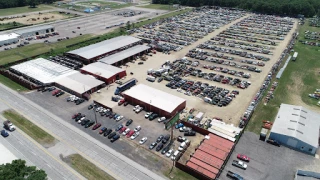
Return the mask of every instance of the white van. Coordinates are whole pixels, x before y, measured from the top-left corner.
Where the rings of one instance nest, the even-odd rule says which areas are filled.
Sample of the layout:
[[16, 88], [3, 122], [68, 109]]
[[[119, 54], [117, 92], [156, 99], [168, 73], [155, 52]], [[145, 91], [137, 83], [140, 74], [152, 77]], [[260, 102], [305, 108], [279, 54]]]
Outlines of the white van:
[[149, 82], [154, 82], [156, 78], [152, 76], [147, 76], [146, 80], [151, 81]]
[[180, 153], [177, 149], [171, 157], [172, 162], [173, 161], [177, 161], [176, 160], [180, 155]]

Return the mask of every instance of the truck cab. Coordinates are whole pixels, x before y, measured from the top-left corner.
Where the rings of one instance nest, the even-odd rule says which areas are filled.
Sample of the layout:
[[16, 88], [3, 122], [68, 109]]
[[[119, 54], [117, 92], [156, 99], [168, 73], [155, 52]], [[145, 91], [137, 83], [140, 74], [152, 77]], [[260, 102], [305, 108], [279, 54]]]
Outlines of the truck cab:
[[10, 131], [13, 131], [17, 128], [8, 120], [3, 123], [4, 124], [4, 128]]

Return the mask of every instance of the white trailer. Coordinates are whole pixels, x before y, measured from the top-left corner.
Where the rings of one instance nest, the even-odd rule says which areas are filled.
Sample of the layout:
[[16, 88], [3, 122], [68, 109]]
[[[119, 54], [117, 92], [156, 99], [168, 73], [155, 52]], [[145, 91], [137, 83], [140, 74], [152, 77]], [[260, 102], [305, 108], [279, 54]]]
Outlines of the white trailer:
[[156, 78], [153, 76], [148, 75], [146, 79], [147, 80], [153, 82], [154, 82]]
[[200, 121], [201, 121], [204, 115], [204, 113], [203, 112], [199, 112], [195, 117], [195, 120]]
[[294, 61], [295, 61], [298, 55], [298, 52], [294, 52], [292, 59]]

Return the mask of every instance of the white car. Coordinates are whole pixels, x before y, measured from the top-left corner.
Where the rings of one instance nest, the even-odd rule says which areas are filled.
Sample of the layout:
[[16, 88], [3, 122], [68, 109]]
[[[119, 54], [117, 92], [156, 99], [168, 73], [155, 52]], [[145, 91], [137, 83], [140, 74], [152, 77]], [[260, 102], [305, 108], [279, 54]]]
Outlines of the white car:
[[140, 145], [144, 144], [147, 140], [147, 137], [143, 137], [139, 142]]
[[124, 136], [131, 130], [128, 128], [121, 134]]
[[134, 105], [133, 111], [136, 111], [136, 109], [140, 108], [139, 104], [138, 106], [137, 104], [135, 107]]
[[78, 120], [79, 125], [84, 119], [85, 121], [85, 117], [82, 117], [82, 118]]
[[123, 115], [122, 117], [121, 115], [117, 117], [116, 120], [117, 121], [119, 121], [123, 119]]
[[140, 131], [141, 130], [141, 126], [137, 126], [134, 130], [136, 132]]
[[148, 112], [145, 114], [145, 118], [148, 118], [152, 113], [153, 112]]
[[136, 109], [135, 112], [138, 113], [142, 111], [143, 109], [143, 107], [140, 107]]
[[165, 121], [167, 119], [164, 117], [162, 117], [158, 119], [158, 121], [159, 123]]
[[173, 153], [173, 149], [170, 149], [166, 154], [165, 153], [166, 157], [170, 157]]
[[135, 140], [134, 139], [139, 136], [139, 132], [134, 133], [131, 137], [131, 140]]
[[96, 107], [96, 112], [99, 112], [102, 108], [103, 107], [98, 107], [97, 109]]

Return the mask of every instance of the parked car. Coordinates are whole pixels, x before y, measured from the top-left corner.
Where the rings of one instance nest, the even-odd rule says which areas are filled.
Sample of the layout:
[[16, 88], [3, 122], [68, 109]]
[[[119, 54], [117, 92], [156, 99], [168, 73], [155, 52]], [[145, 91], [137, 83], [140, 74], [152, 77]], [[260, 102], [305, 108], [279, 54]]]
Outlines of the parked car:
[[130, 119], [126, 122], [126, 126], [128, 126], [132, 124], [133, 120], [131, 119]]
[[115, 129], [115, 131], [119, 131], [122, 127], [123, 129], [123, 125], [121, 124]]
[[114, 135], [110, 141], [111, 142], [113, 143], [114, 142], [120, 138], [120, 136], [121, 135], [117, 134], [115, 135]]
[[278, 141], [270, 139], [269, 138], [266, 142], [273, 145], [280, 147], [280, 143]]
[[102, 124], [98, 123], [94, 125], [92, 129], [93, 130], [94, 130], [98, 129], [101, 125]]
[[183, 142], [187, 140], [185, 137], [179, 136], [177, 138], [178, 143], [179, 142]]
[[123, 116], [121, 115], [117, 117], [116, 120], [117, 121], [119, 121], [123, 119]]
[[136, 132], [140, 131], [141, 130], [141, 126], [137, 126], [134, 130]]
[[181, 123], [177, 124], [176, 124], [175, 128], [178, 129], [182, 127], [183, 127], [185, 126]]
[[169, 141], [170, 137], [170, 135], [168, 134], [165, 136], [164, 137], [162, 141], [163, 144], [165, 144]]
[[58, 97], [61, 96], [66, 93], [63, 91], [61, 91], [54, 96]]
[[238, 174], [231, 171], [228, 171], [227, 174], [227, 176], [233, 179], [234, 180], [243, 180], [243, 177], [242, 177]]
[[128, 102], [126, 100], [123, 105], [126, 106], [128, 105]]
[[81, 113], [77, 113], [73, 115], [72, 118], [73, 119], [74, 119], [79, 116], [81, 115]]
[[127, 138], [130, 138], [135, 132], [132, 130], [130, 130], [126, 135]]
[[158, 114], [154, 113], [150, 115], [149, 118], [150, 121], [153, 120], [158, 117]]
[[81, 124], [83, 126], [84, 126], [90, 122], [90, 120], [88, 119], [86, 119], [82, 121]]
[[160, 143], [161, 142], [164, 137], [165, 136], [161, 135], [157, 138], [157, 141], [155, 142]]
[[159, 123], [165, 121], [167, 119], [164, 117], [162, 117], [158, 119], [158, 121]]
[[96, 121], [89, 121], [85, 126], [85, 128], [91, 127], [95, 122]]
[[121, 134], [127, 129], [126, 127], [122, 127], [119, 131], [120, 135]]
[[106, 137], [107, 136], [111, 133], [112, 133], [112, 129], [107, 129], [104, 133], [103, 135]]
[[139, 107], [141, 106], [138, 105], [134, 106], [133, 111], [136, 111], [137, 108], [141, 108]]
[[196, 132], [194, 131], [187, 131], [189, 132], [185, 132], [184, 135], [185, 136], [195, 136], [196, 134]]
[[152, 113], [153, 112], [148, 112], [145, 114], [145, 118], [149, 118], [149, 117]]
[[131, 140], [133, 140], [139, 136], [139, 132], [135, 132], [131, 137]]
[[140, 145], [144, 144], [147, 140], [147, 137], [143, 137], [139, 142]]
[[167, 153], [168, 150], [169, 152], [169, 148], [171, 147], [167, 146], [163, 148], [161, 152], [162, 155], [163, 153], [163, 155]]
[[143, 107], [140, 107], [135, 110], [136, 113], [140, 113], [143, 109]]
[[89, 105], [88, 108], [88, 110], [91, 110], [93, 107], [93, 105]]
[[172, 162], [173, 161], [177, 161], [179, 158], [181, 154], [181, 152], [177, 150], [176, 150], [171, 157]]
[[124, 136], [129, 133], [130, 129], [128, 128], [124, 131], [123, 131], [122, 135]]
[[250, 161], [250, 158], [247, 156], [242, 154], [238, 154], [237, 157], [238, 159], [248, 162]]
[[161, 143], [157, 145], [159, 146], [156, 147], [156, 151], [160, 151], [163, 147], [164, 145]]
[[173, 153], [173, 151], [175, 150], [171, 149], [165, 154], [167, 156], [165, 157], [170, 157]]
[[112, 132], [112, 133], [108, 135], [108, 139], [110, 139], [116, 135], [116, 132]]
[[233, 160], [232, 163], [232, 165], [242, 169], [246, 170], [247, 166], [247, 164], [246, 164], [242, 161], [237, 160]]
[[4, 137], [8, 137], [9, 135], [9, 133], [5, 130], [1, 130], [1, 135]]
[[102, 127], [99, 132], [99, 134], [102, 134], [108, 130], [106, 127]]
[[157, 146], [157, 142], [153, 142], [149, 147], [150, 151], [151, 150], [156, 146]]
[[121, 99], [118, 103], [119, 107], [120, 106], [126, 101], [123, 99]]

